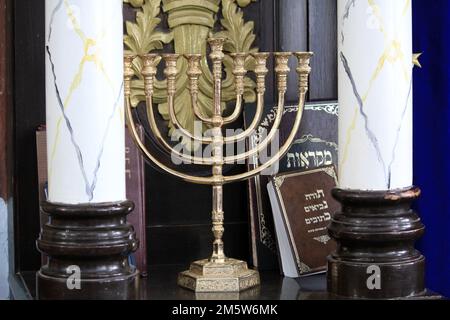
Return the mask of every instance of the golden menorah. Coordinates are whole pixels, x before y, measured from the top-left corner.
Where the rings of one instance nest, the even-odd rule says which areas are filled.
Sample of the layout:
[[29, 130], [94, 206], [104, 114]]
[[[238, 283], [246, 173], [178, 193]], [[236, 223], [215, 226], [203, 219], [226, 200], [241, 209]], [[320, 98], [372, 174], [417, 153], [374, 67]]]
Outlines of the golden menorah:
[[[229, 144], [239, 143], [251, 137], [259, 125], [264, 111], [264, 98], [266, 89], [267, 63], [270, 53], [255, 53], [251, 54], [255, 61], [254, 73], [256, 78], [257, 101], [255, 118], [245, 131], [231, 136], [224, 136], [223, 127], [238, 120], [244, 108], [244, 79], [247, 74], [245, 63], [249, 53], [240, 53], [232, 54], [236, 93], [236, 107], [230, 116], [224, 117], [222, 105], [222, 84], [224, 55], [223, 48], [226, 40], [222, 38], [210, 38], [208, 41], [211, 48], [210, 58], [212, 65], [212, 73], [214, 89], [212, 117], [207, 117], [198, 107], [199, 81], [202, 75], [201, 66], [202, 59], [208, 59], [202, 54], [188, 54], [184, 56], [188, 63], [187, 73], [189, 80], [189, 87], [193, 111], [198, 121], [210, 128], [210, 134], [199, 136], [182, 127], [178, 121], [175, 108], [176, 84], [178, 74], [177, 63], [181, 56], [177, 54], [149, 54], [141, 56], [143, 63], [141, 73], [144, 79], [147, 115], [152, 134], [162, 149], [175, 158], [191, 164], [212, 167], [212, 176], [202, 177], [177, 171], [158, 160], [146, 146], [137, 132], [131, 105], [131, 82], [134, 76], [133, 63], [136, 56], [125, 55], [125, 82], [126, 114], [128, 126], [135, 143], [146, 158], [167, 173], [191, 183], [207, 185], [211, 185], [213, 202], [212, 219], [214, 239], [212, 256], [208, 259], [192, 263], [190, 270], [181, 273], [178, 278], [178, 285], [199, 292], [238, 292], [260, 285], [260, 280], [258, 271], [249, 269], [246, 262], [229, 258], [225, 256], [223, 239], [224, 231], [223, 188], [225, 184], [241, 181], [257, 176], [274, 165], [287, 153], [295, 138], [301, 123], [308, 86], [312, 53], [306, 52], [298, 52], [294, 54], [298, 61], [297, 71], [298, 75], [299, 106], [291, 132], [286, 141], [270, 159], [253, 170], [240, 174], [229, 176], [223, 174], [224, 165], [237, 163], [241, 161], [248, 161], [264, 151], [274, 141], [283, 118], [289, 73], [289, 59], [294, 53], [288, 52], [274, 53], [278, 92], [278, 105], [274, 125], [258, 145], [247, 151], [231, 155], [224, 155], [224, 148]], [[198, 157], [191, 153], [181, 152], [172, 147], [163, 136], [156, 121], [153, 104], [154, 87], [161, 57], [165, 62], [164, 74], [167, 82], [167, 100], [169, 108], [170, 119], [178, 133], [196, 143], [211, 146], [211, 157]]]

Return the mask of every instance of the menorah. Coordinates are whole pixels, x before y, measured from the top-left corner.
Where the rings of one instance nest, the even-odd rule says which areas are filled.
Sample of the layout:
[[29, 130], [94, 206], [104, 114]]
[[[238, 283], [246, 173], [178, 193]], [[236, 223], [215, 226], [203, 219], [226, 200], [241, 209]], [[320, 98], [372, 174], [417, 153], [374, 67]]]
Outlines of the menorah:
[[[189, 87], [193, 111], [198, 121], [210, 128], [210, 135], [199, 136], [182, 127], [178, 121], [174, 104], [177, 89], [176, 82], [178, 74], [177, 63], [181, 56], [177, 54], [150, 54], [142, 55], [143, 66], [141, 73], [144, 80], [147, 116], [152, 135], [163, 150], [172, 157], [191, 164], [212, 167], [212, 175], [207, 177], [196, 176], [178, 171], [162, 163], [146, 146], [137, 132], [131, 105], [131, 81], [134, 76], [133, 63], [136, 56], [129, 55], [125, 56], [125, 81], [126, 117], [132, 137], [145, 158], [167, 173], [191, 183], [206, 185], [211, 185], [213, 202], [212, 215], [212, 231], [214, 235], [213, 252], [210, 258], [192, 263], [190, 269], [179, 274], [178, 284], [182, 287], [199, 292], [238, 292], [260, 285], [260, 277], [257, 271], [249, 269], [246, 262], [225, 257], [223, 240], [224, 231], [223, 188], [225, 184], [241, 181], [257, 176], [274, 165], [286, 154], [293, 142], [300, 126], [308, 87], [309, 75], [311, 71], [310, 60], [313, 54], [308, 52], [297, 52], [298, 66], [296, 70], [299, 78], [299, 106], [290, 135], [278, 151], [268, 160], [255, 169], [239, 174], [228, 176], [224, 175], [223, 166], [241, 161], [248, 161], [262, 152], [274, 141], [283, 118], [289, 71], [289, 59], [294, 53], [288, 52], [274, 53], [276, 65], [275, 70], [277, 78], [278, 96], [278, 107], [274, 125], [263, 140], [249, 150], [229, 156], [224, 154], [224, 147], [229, 144], [233, 144], [245, 141], [253, 135], [261, 120], [264, 109], [264, 97], [266, 89], [266, 77], [269, 71], [266, 65], [271, 53], [255, 53], [251, 55], [255, 61], [256, 92], [257, 96], [256, 113], [253, 121], [246, 130], [232, 136], [224, 136], [224, 126], [235, 122], [244, 110], [244, 78], [248, 74], [244, 64], [251, 54], [238, 53], [232, 54], [236, 93], [236, 105], [231, 115], [225, 117], [222, 105], [222, 85], [224, 54], [223, 49], [226, 39], [222, 38], [211, 38], [207, 40], [211, 48], [210, 56], [214, 90], [212, 117], [204, 115], [198, 106], [199, 80], [202, 75], [201, 62], [206, 56], [199, 54], [188, 54], [183, 57], [188, 61], [187, 73], [189, 80]], [[178, 151], [167, 142], [159, 128], [155, 116], [153, 104], [154, 87], [161, 57], [165, 62], [164, 74], [167, 82], [167, 97], [171, 122], [181, 135], [199, 144], [211, 146], [211, 157], [200, 157]]]

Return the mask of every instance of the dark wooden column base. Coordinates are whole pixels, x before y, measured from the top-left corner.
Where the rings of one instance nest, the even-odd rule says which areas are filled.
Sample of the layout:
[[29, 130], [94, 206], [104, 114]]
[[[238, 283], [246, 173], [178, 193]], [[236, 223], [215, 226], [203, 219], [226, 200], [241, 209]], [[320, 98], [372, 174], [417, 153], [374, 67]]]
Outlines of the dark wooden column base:
[[[425, 268], [425, 258], [414, 247], [415, 242], [424, 234], [424, 227], [416, 213], [411, 208], [412, 202], [419, 197], [421, 191], [417, 188], [410, 189], [382, 192], [349, 191], [337, 189], [333, 191], [333, 195], [342, 205], [342, 212], [336, 214], [329, 228], [329, 234], [338, 242], [338, 249], [329, 257], [328, 270], [328, 289], [330, 293], [341, 297], [367, 299], [389, 299], [413, 297], [418, 297], [425, 294], [424, 272]], [[378, 279], [374, 278], [379, 275]]]
[[[41, 206], [41, 210], [50, 216], [49, 222], [44, 226], [37, 244], [38, 250], [48, 256], [48, 264], [37, 273], [37, 294], [39, 300], [77, 300], [81, 299], [118, 300], [129, 300], [138, 298], [139, 272], [128, 261], [129, 254], [137, 249], [138, 245], [133, 227], [126, 220], [127, 215], [132, 212], [134, 206], [132, 202], [126, 202], [89, 205], [66, 205], [45, 203]], [[76, 288], [77, 268], [79, 272], [79, 289]]]

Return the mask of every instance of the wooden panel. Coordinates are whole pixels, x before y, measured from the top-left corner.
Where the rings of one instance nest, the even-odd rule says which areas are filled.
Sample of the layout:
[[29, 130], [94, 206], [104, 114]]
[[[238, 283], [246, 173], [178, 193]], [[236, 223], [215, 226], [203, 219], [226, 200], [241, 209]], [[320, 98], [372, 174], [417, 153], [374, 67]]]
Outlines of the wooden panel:
[[[306, 0], [280, 0], [278, 3], [278, 42], [276, 50], [279, 51], [304, 51], [308, 50], [308, 9]], [[290, 62], [291, 72], [288, 79], [289, 86], [286, 98], [288, 103], [297, 102], [298, 100], [298, 94], [297, 77], [295, 70], [297, 63], [293, 57]]]
[[[257, 40], [257, 46], [261, 52], [272, 52], [276, 46], [276, 35], [275, 35], [277, 28], [275, 24], [277, 6], [275, 1], [260, 1], [259, 18], [255, 20]], [[268, 63], [269, 74], [266, 79], [266, 104], [271, 104], [275, 103], [274, 86], [274, 74], [273, 61], [271, 58]]]
[[[190, 225], [172, 226], [148, 227], [148, 238], [149, 262], [153, 265], [188, 265], [195, 260], [203, 259], [211, 256], [213, 237], [211, 231], [211, 225], [206, 224], [202, 225]], [[247, 260], [249, 256], [248, 235], [248, 223], [226, 223], [224, 238], [226, 255], [234, 258]]]
[[[148, 226], [169, 226], [178, 225], [211, 224], [212, 192], [210, 186], [200, 186], [184, 182], [152, 169], [149, 169], [151, 173], [147, 176], [148, 202], [151, 207], [149, 213]], [[245, 190], [241, 190], [241, 184], [232, 184], [224, 186], [224, 204], [225, 218], [227, 223], [247, 223], [247, 196]], [[229, 174], [241, 172], [235, 170]]]
[[337, 100], [337, 27], [337, 4], [336, 0], [309, 0], [309, 50], [314, 51], [315, 55], [312, 61], [313, 72], [311, 76], [310, 100], [314, 101], [327, 100]]
[[12, 104], [12, 76], [11, 67], [12, 63], [11, 26], [10, 28], [11, 20], [10, 14], [11, 12], [11, 0], [0, 0], [0, 197], [6, 201], [10, 195], [10, 186], [11, 180], [10, 163], [12, 154], [12, 150], [10, 140], [12, 134], [11, 130], [13, 117], [12, 116], [13, 111]]
[[14, 19], [15, 27], [15, 139], [14, 143], [15, 151], [15, 238], [17, 267], [21, 270], [38, 270], [40, 265], [40, 255], [36, 249], [35, 242], [39, 234], [39, 204], [38, 199], [36, 153], [35, 132], [38, 126], [45, 123], [45, 58], [44, 54], [45, 22], [44, 1], [26, 0], [15, 1], [15, 15]]
[[6, 40], [5, 21], [4, 0], [0, 1], [0, 198], [7, 199], [8, 195], [8, 184], [6, 160], [6, 147], [8, 115], [8, 108], [6, 87], [7, 85], [7, 75], [6, 68], [7, 64], [6, 53], [5, 51], [8, 46]]
[[11, 205], [12, 201], [13, 181], [13, 145], [12, 141], [13, 137], [13, 115], [14, 111], [12, 103], [13, 86], [12, 59], [13, 48], [12, 37], [11, 14], [13, 5], [11, 0], [0, 0], [0, 210], [2, 215], [6, 214], [6, 217], [0, 217], [0, 299], [4, 299], [8, 297], [11, 290], [7, 290], [8, 278], [8, 269], [11, 274], [15, 269], [14, 254], [7, 254], [12, 251], [14, 242], [8, 227], [12, 221], [14, 212]]

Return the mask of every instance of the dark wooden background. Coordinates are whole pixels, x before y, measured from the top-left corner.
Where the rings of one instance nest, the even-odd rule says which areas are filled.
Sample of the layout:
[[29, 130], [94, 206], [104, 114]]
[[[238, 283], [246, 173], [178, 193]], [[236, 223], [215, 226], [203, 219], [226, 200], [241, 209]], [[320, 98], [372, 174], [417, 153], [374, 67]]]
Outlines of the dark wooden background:
[[[14, 167], [14, 202], [15, 206], [14, 223], [14, 248], [15, 272], [39, 270], [40, 265], [40, 256], [36, 249], [35, 242], [39, 233], [39, 205], [38, 201], [35, 132], [36, 128], [45, 122], [45, 110], [44, 1], [28, 0], [15, 0], [13, 9], [14, 43], [13, 67], [14, 81], [14, 126], [11, 131], [15, 156]], [[264, 51], [291, 51], [310, 50], [315, 52], [311, 82], [310, 99], [314, 101], [337, 100], [336, 31], [336, 0], [260, 0], [245, 9], [245, 18], [256, 22], [257, 46]], [[189, 185], [178, 181], [149, 168], [146, 179], [148, 208], [148, 239], [149, 263], [153, 265], [172, 264], [186, 264], [194, 259], [207, 257], [211, 252], [210, 242], [211, 238], [210, 229], [211, 192], [209, 188]], [[249, 259], [248, 211], [246, 183], [227, 186], [225, 191], [226, 231], [225, 240], [228, 255], [244, 259]], [[288, 98], [293, 103], [296, 99], [296, 81], [293, 75]], [[267, 102], [274, 101], [273, 73], [267, 95]]]
[[11, 178], [12, 150], [11, 132], [13, 119], [12, 97], [13, 93], [12, 74], [12, 48], [11, 11], [11, 0], [0, 0], [0, 197], [7, 202], [11, 194]]

